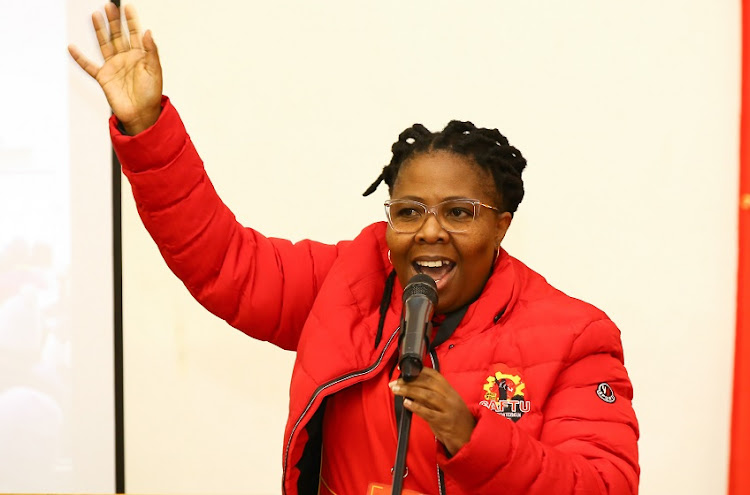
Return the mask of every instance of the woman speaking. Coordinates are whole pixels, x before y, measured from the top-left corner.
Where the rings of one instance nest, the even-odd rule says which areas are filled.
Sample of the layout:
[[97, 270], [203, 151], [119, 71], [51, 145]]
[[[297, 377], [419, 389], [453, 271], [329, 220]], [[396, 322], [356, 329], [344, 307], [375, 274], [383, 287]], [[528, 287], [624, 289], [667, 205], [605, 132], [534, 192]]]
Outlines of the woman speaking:
[[[385, 183], [391, 198], [385, 202], [385, 221], [366, 226], [356, 238], [333, 245], [268, 238], [239, 224], [217, 195], [175, 108], [162, 93], [162, 75], [157, 49], [150, 32], [141, 35], [133, 7], [124, 8], [128, 33], [123, 32], [119, 9], [110, 3], [106, 8], [107, 19], [95, 13], [92, 20], [105, 62], [100, 67], [71, 45], [70, 53], [79, 65], [100, 84], [114, 114], [109, 124], [114, 148], [130, 182], [140, 215], [170, 268], [203, 306], [246, 334], [296, 352], [283, 450], [283, 494], [357, 494], [391, 493], [399, 416], [414, 414], [403, 478], [403, 494], [488, 494], [634, 494], [638, 492], [637, 421], [631, 405], [632, 388], [624, 366], [619, 330], [602, 311], [562, 293], [500, 247], [524, 193], [522, 175], [526, 161], [499, 131], [454, 120], [437, 133], [417, 124], [403, 131], [392, 147], [392, 158], [365, 194]], [[422, 371], [412, 380], [399, 379], [398, 352], [404, 288], [419, 273], [434, 281], [437, 295]]]

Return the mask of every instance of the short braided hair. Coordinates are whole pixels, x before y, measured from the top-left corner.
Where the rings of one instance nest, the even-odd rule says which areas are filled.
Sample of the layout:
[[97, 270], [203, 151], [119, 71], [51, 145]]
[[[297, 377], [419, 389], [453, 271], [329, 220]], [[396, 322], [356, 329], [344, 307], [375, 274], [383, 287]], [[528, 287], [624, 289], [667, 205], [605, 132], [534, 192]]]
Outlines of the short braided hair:
[[367, 196], [374, 192], [381, 182], [385, 182], [391, 193], [401, 166], [410, 159], [420, 154], [443, 150], [463, 156], [470, 159], [484, 169], [491, 173], [504, 210], [514, 214], [524, 195], [522, 173], [527, 163], [519, 150], [509, 144], [508, 140], [496, 129], [478, 128], [470, 122], [452, 120], [441, 132], [433, 133], [421, 124], [415, 124], [402, 132], [392, 147], [392, 158], [389, 164], [384, 167], [380, 175], [362, 195]]

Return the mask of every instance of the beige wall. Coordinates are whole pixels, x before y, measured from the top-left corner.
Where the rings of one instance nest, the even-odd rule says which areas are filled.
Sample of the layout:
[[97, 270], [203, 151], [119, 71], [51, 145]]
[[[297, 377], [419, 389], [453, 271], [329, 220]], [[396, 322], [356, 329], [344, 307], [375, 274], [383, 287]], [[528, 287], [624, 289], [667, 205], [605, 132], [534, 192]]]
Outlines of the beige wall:
[[[621, 329], [641, 427], [642, 495], [724, 493], [731, 379], [736, 247], [737, 136], [739, 59], [739, 2], [709, 0], [524, 2], [297, 2], [194, 2], [163, 0], [138, 3], [144, 26], [153, 29], [165, 70], [165, 91], [177, 106], [220, 194], [242, 222], [272, 236], [330, 241], [352, 237], [367, 223], [380, 219], [385, 189], [366, 199], [360, 196], [388, 160], [391, 143], [402, 129], [417, 121], [437, 130], [453, 117], [499, 128], [528, 157], [527, 193], [506, 241], [506, 248], [567, 293], [594, 303], [609, 313]], [[132, 197], [123, 196], [127, 484], [132, 493], [278, 493], [283, 429], [292, 355], [245, 337], [201, 309], [165, 267], [134, 211]]]

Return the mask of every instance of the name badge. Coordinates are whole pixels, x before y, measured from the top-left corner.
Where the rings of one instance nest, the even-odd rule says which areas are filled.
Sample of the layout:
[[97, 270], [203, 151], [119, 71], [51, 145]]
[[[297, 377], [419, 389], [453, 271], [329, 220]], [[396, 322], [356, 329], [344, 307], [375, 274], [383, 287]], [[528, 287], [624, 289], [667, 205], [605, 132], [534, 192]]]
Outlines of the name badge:
[[[385, 485], [373, 483], [370, 483], [367, 490], [366, 495], [391, 495], [392, 489], [392, 485]], [[402, 495], [427, 495], [413, 490], [403, 489], [402, 491]]]

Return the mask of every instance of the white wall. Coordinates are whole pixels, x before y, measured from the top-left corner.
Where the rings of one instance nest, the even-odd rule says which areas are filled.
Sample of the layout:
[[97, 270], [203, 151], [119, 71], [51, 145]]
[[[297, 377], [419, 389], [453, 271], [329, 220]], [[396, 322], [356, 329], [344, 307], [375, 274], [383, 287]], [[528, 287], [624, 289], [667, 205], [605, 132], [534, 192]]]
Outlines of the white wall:
[[[724, 493], [726, 484], [735, 283], [739, 83], [739, 2], [709, 0], [526, 2], [381, 1], [377, 2], [209, 2], [164, 0], [138, 3], [144, 27], [152, 28], [165, 66], [165, 91], [178, 107], [220, 193], [242, 221], [268, 235], [329, 241], [353, 237], [367, 223], [381, 219], [385, 188], [367, 199], [359, 196], [389, 159], [389, 147], [401, 130], [417, 121], [437, 130], [453, 117], [500, 129], [528, 157], [527, 191], [505, 244], [507, 249], [568, 293], [600, 306], [620, 325], [641, 429], [642, 495]], [[132, 198], [123, 195], [127, 488], [133, 493], [279, 493], [281, 447], [292, 355], [245, 337], [199, 308], [164, 265], [135, 213]]]

